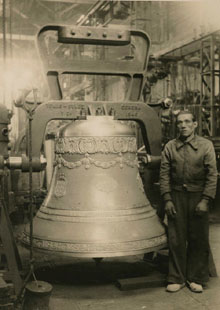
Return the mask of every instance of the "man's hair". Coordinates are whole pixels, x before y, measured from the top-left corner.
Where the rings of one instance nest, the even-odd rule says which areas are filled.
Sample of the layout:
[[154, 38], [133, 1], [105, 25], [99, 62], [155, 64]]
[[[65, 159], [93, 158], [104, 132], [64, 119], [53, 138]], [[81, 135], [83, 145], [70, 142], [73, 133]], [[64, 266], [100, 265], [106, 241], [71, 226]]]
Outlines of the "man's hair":
[[196, 118], [193, 112], [192, 112], [188, 110], [180, 110], [176, 116], [176, 121], [178, 119], [179, 115], [183, 115], [188, 114], [192, 116], [193, 123], [194, 122], [196, 122]]

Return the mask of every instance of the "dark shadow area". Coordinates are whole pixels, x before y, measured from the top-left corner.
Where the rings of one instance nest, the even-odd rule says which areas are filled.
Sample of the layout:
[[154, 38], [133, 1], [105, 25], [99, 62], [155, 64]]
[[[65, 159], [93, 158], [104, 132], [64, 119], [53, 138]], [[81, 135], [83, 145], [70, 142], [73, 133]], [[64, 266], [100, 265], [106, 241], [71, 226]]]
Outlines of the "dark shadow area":
[[104, 259], [100, 262], [96, 264], [95, 260], [91, 260], [79, 262], [62, 266], [50, 267], [44, 267], [38, 268], [35, 272], [37, 279], [43, 281], [47, 281], [53, 284], [78, 285], [85, 285], [110, 284], [114, 283], [119, 279], [125, 279], [132, 278], [153, 276], [159, 273], [166, 276], [167, 268], [167, 259], [166, 255], [157, 254], [155, 258], [148, 262], [143, 261], [133, 262], [116, 261], [113, 259]]

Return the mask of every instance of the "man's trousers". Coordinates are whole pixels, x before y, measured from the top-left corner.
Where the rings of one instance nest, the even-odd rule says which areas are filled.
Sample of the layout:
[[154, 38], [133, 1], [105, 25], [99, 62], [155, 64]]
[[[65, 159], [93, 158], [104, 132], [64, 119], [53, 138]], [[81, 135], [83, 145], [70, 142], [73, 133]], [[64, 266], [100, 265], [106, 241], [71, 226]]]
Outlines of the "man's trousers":
[[208, 212], [202, 212], [205, 214], [198, 215], [194, 212], [197, 205], [201, 200], [202, 196], [202, 192], [172, 191], [172, 198], [177, 212], [174, 219], [168, 218], [169, 260], [169, 269], [168, 282], [173, 283], [183, 283], [187, 280], [191, 282], [195, 282], [199, 284], [203, 284], [208, 281], [209, 277], [209, 227]]

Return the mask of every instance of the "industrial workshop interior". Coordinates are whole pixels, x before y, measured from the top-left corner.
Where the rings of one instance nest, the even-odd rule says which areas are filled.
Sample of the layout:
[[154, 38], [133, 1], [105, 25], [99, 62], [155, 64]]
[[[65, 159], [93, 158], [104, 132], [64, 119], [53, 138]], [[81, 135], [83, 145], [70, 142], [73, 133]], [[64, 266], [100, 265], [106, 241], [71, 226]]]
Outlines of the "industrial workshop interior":
[[[135, 310], [143, 309], [162, 310], [220, 310], [220, 246], [220, 76], [220, 2], [216, 0], [175, 1], [65, 0], [0, 0], [0, 171], [0, 309], [15, 310]], [[166, 200], [161, 192], [161, 168], [164, 149], [172, 141], [179, 141], [180, 119], [188, 117], [193, 125], [193, 139], [199, 136], [206, 145], [212, 145], [216, 170], [216, 195], [210, 198], [208, 192], [203, 198], [207, 203], [208, 241], [209, 245], [207, 266], [209, 281], [199, 291], [193, 290], [191, 283], [170, 283], [181, 286], [176, 291], [167, 289], [170, 262], [169, 231], [172, 220], [167, 213], [167, 203], [173, 203], [172, 198]], [[188, 140], [181, 145], [191, 147], [191, 152], [197, 152]], [[191, 188], [185, 189], [180, 188], [183, 195], [189, 195]], [[190, 156], [183, 162], [183, 167], [192, 161]], [[209, 172], [209, 166], [202, 162], [205, 170]], [[184, 245], [189, 247], [188, 238]]]

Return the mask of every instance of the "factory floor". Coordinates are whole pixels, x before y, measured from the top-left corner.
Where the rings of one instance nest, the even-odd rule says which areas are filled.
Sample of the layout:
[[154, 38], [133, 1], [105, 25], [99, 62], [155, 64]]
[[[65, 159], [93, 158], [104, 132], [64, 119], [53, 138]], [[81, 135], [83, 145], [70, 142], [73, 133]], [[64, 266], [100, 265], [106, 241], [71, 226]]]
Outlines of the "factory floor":
[[[36, 254], [36, 275], [37, 279], [51, 283], [53, 287], [49, 302], [50, 310], [137, 310], [141, 309], [162, 310], [189, 310], [216, 310], [220, 309], [220, 277], [211, 277], [207, 287], [202, 294], [193, 293], [186, 287], [176, 293], [169, 293], [165, 291], [164, 282], [167, 270], [167, 251], [165, 250], [158, 253], [154, 258], [153, 262], [144, 262], [142, 255], [119, 258], [104, 259], [101, 263], [97, 264], [93, 259], [59, 259], [55, 257], [47, 257]], [[217, 272], [220, 276], [220, 248], [219, 244], [220, 236], [220, 216], [213, 214], [210, 219], [210, 242]], [[25, 249], [20, 249], [23, 257], [25, 257]], [[124, 282], [119, 279], [131, 279]], [[147, 281], [148, 277], [155, 280]], [[148, 281], [148, 287], [143, 287]]]

